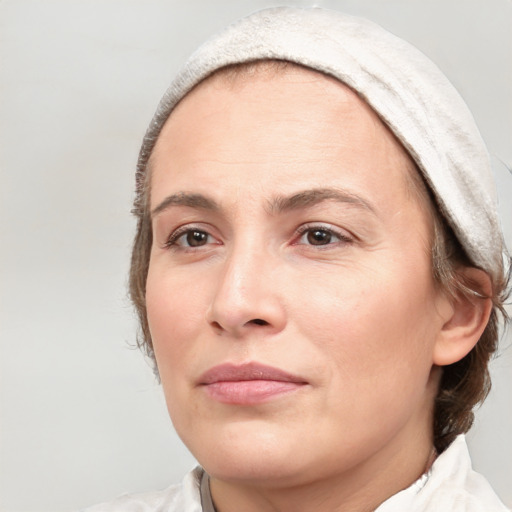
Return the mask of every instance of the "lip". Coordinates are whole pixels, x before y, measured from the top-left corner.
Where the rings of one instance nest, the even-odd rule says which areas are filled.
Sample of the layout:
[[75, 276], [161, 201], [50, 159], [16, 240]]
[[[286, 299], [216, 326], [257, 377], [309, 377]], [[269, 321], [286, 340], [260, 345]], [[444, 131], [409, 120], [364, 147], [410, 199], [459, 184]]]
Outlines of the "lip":
[[269, 401], [298, 390], [309, 383], [303, 378], [280, 369], [254, 362], [239, 365], [227, 363], [213, 367], [202, 374], [198, 381], [199, 387], [203, 388], [209, 397], [222, 403], [237, 405], [253, 405]]

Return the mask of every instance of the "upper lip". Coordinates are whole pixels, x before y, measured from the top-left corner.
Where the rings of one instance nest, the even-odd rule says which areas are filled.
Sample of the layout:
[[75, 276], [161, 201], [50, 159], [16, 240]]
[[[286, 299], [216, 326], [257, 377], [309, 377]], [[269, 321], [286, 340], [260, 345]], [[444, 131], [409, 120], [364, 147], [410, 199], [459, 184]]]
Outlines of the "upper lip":
[[217, 382], [261, 380], [268, 380], [286, 382], [307, 383], [305, 379], [299, 376], [291, 374], [281, 369], [254, 362], [241, 364], [225, 363], [211, 368], [202, 374], [199, 379], [199, 384], [204, 385], [212, 384]]

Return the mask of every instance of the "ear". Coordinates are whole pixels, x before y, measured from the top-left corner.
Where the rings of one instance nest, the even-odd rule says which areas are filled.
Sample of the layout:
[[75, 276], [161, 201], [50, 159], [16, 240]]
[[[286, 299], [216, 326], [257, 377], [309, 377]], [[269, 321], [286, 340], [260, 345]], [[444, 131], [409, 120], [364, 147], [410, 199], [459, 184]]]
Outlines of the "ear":
[[433, 363], [439, 366], [444, 366], [452, 364], [460, 360], [470, 352], [479, 340], [488, 322], [492, 309], [492, 302], [490, 298], [492, 293], [492, 284], [489, 275], [484, 271], [471, 267], [465, 267], [459, 271], [463, 276], [465, 282], [471, 283], [471, 289], [476, 290], [483, 296], [467, 296], [459, 294], [451, 302], [450, 312], [439, 334], [434, 348]]

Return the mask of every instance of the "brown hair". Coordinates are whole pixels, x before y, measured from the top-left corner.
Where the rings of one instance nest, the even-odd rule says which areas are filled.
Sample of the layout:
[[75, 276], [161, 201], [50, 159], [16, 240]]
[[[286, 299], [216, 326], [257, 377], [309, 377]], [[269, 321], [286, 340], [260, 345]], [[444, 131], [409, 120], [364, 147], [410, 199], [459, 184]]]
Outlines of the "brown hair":
[[485, 400], [491, 388], [491, 380], [488, 366], [491, 358], [497, 352], [499, 337], [499, 321], [501, 316], [506, 324], [508, 317], [504, 307], [508, 294], [508, 285], [511, 274], [505, 275], [502, 271], [501, 280], [492, 283], [492, 296], [486, 296], [477, 283], [469, 280], [461, 270], [465, 267], [474, 267], [454, 233], [443, 216], [432, 193], [419, 169], [415, 168], [408, 174], [409, 182], [419, 201], [426, 209], [431, 218], [433, 229], [430, 251], [433, 277], [438, 286], [454, 300], [465, 299], [473, 302], [490, 299], [493, 305], [487, 325], [476, 345], [464, 358], [450, 365], [444, 366], [438, 391], [434, 405], [434, 441], [436, 449], [439, 453], [445, 450], [458, 434], [466, 433], [474, 423], [474, 408]]
[[[434, 443], [438, 452], [442, 452], [454, 439], [457, 435], [468, 431], [474, 420], [473, 408], [484, 401], [490, 390], [491, 382], [488, 366], [491, 356], [497, 351], [499, 334], [499, 317], [509, 320], [503, 306], [507, 295], [508, 276], [503, 274], [499, 280], [492, 283], [492, 297], [484, 296], [476, 283], [469, 281], [460, 270], [464, 267], [474, 267], [441, 212], [430, 189], [416, 166], [409, 174], [411, 189], [431, 217], [433, 228], [431, 255], [433, 277], [436, 283], [455, 300], [462, 297], [472, 301], [491, 299], [493, 304], [489, 321], [476, 346], [461, 360], [443, 368], [439, 389], [434, 403]], [[145, 183], [140, 197], [136, 198], [134, 212], [137, 218], [137, 226], [133, 246], [129, 279], [129, 292], [139, 318], [141, 331], [137, 344], [153, 363], [155, 372], [157, 371], [147, 317], [145, 297], [151, 247], [153, 239], [149, 207], [150, 199], [150, 162], [146, 168]], [[263, 65], [266, 70], [278, 72], [290, 66], [303, 66], [281, 61], [259, 61], [230, 66], [216, 71], [215, 75], [221, 73], [230, 80], [240, 77], [249, 78]]]

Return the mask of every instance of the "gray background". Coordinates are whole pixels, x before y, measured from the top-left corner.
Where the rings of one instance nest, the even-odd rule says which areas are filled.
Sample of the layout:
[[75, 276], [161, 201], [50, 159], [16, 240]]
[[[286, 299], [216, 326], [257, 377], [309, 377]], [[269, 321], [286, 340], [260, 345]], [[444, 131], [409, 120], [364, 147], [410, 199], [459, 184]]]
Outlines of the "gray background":
[[[195, 464], [172, 430], [160, 389], [141, 355], [133, 349], [135, 322], [126, 294], [128, 260], [134, 223], [130, 216], [134, 167], [141, 137], [163, 90], [186, 57], [204, 39], [234, 19], [276, 2], [257, 0], [176, 1], [170, 0], [5, 0], [0, 3], [0, 114], [1, 358], [0, 510], [14, 512], [71, 510], [127, 492], [165, 487]], [[418, 46], [445, 71], [470, 105], [491, 152], [501, 201], [500, 207], [509, 248], [512, 240], [512, 177], [506, 166], [512, 166], [512, 2], [508, 0], [336, 0], [315, 2], [287, 2], [299, 6], [321, 5], [368, 17]], [[469, 437], [475, 467], [486, 475], [508, 505], [512, 504], [512, 351], [510, 334], [503, 342], [503, 355], [493, 363], [495, 386]]]

